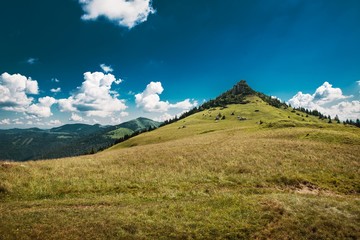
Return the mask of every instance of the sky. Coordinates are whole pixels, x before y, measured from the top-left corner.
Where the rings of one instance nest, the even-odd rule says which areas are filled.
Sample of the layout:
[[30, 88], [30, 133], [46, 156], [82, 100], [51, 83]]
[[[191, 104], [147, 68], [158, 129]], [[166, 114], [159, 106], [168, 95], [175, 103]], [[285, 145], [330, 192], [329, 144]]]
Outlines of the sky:
[[49, 128], [70, 123], [79, 123], [113, 125], [142, 116], [162, 121], [200, 105], [205, 101], [216, 97], [243, 79], [255, 90], [280, 99], [296, 107], [315, 109], [332, 116], [338, 115], [342, 120], [360, 118], [360, 1], [355, 0], [176, 0], [31, 0], [5, 0], [0, 2], [0, 17], [0, 128], [27, 128], [32, 127]]

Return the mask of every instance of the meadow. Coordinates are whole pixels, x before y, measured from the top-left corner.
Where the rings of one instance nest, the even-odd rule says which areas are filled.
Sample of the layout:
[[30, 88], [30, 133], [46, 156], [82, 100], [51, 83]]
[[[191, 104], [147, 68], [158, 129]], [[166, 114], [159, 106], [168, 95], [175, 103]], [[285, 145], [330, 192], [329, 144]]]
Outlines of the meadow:
[[[0, 239], [360, 239], [360, 129], [320, 119], [289, 109], [278, 109], [270, 106], [257, 97], [249, 97], [250, 103], [206, 110], [153, 131], [139, 135], [102, 152], [92, 155], [52, 160], [23, 162], [0, 162]], [[214, 120], [219, 115], [226, 117], [222, 120]]]

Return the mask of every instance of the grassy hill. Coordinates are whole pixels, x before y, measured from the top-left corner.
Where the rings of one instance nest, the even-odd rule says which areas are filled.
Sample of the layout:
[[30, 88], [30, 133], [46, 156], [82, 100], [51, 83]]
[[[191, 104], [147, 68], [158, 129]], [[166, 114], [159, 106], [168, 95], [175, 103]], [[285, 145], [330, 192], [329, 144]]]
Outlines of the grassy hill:
[[291, 109], [273, 107], [256, 95], [244, 97], [247, 104], [237, 104], [207, 109], [151, 132], [139, 135], [98, 154], [56, 160], [19, 163], [0, 163], [0, 236], [5, 239], [224, 239], [360, 239], [360, 129], [319, 119]]
[[159, 127], [162, 123], [154, 121], [153, 120], [141, 117], [138, 118], [121, 124], [115, 127], [115, 129], [108, 132], [104, 135], [114, 139], [118, 139], [127, 135], [131, 136], [130, 135], [136, 132], [142, 131], [150, 128], [154, 129]]

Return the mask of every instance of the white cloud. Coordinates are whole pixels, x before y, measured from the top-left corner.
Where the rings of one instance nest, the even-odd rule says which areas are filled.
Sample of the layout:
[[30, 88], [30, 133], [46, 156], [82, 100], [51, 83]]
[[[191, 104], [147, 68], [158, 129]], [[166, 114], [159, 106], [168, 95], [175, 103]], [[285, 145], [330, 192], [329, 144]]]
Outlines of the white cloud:
[[121, 118], [112, 117], [111, 120], [111, 124], [116, 125], [122, 123], [122, 122]]
[[165, 101], [160, 101], [160, 97], [159, 96], [163, 91], [164, 90], [161, 84], [161, 82], [152, 82], [147, 85], [147, 86], [145, 90], [141, 93], [135, 95], [135, 101], [137, 105], [137, 107], [141, 108], [146, 112], [166, 112], [170, 108], [170, 104], [168, 101], [164, 102]]
[[276, 96], [271, 96], [272, 99], [276, 99], [281, 102], [283, 101], [278, 97]]
[[121, 26], [124, 26], [130, 29], [139, 24], [146, 21], [149, 15], [155, 13], [155, 11], [152, 7], [151, 0], [131, 0], [133, 1], [125, 0], [79, 0], [79, 2], [82, 6], [85, 13], [82, 17], [83, 20], [96, 20], [97, 18], [102, 16], [112, 21]]
[[163, 91], [164, 90], [162, 86], [161, 82], [150, 82], [142, 93], [139, 93], [135, 95], [135, 101], [138, 108], [142, 108], [145, 112], [157, 112], [162, 113], [166, 112], [170, 109], [177, 109], [188, 110], [198, 105], [197, 101], [195, 101], [191, 102], [190, 99], [186, 99], [183, 101], [173, 104], [172, 104], [167, 101], [161, 101], [159, 96]]
[[331, 106], [329, 110], [327, 110], [329, 115], [333, 116], [338, 115], [340, 119], [344, 120], [347, 119], [351, 119], [355, 120], [356, 119], [360, 119], [360, 101], [350, 101], [352, 102], [347, 101], [343, 101], [338, 104]]
[[158, 117], [153, 118], [154, 121], [163, 122], [167, 120], [174, 119], [175, 117], [179, 117], [178, 118], [183, 114], [187, 112], [188, 111], [184, 110], [176, 114], [172, 115], [168, 113], [165, 113], [161, 115]]
[[22, 120], [18, 119], [14, 119], [13, 122], [13, 124], [20, 125], [24, 124], [24, 122]]
[[292, 105], [292, 106], [297, 108], [300, 107], [311, 109], [315, 109], [313, 108], [317, 106], [313, 101], [314, 99], [313, 95], [309, 94], [304, 94], [300, 91], [287, 102]]
[[59, 120], [55, 120], [45, 121], [45, 123], [43, 118], [40, 118], [34, 115], [24, 115], [26, 116], [12, 119], [7, 118], [7, 119], [0, 120], [0, 125], [30, 125], [47, 126], [51, 126], [60, 125], [63, 123]]
[[116, 112], [120, 112], [126, 109], [125, 101], [118, 99], [116, 94], [111, 89], [112, 84], [122, 80], [116, 80], [115, 76], [111, 74], [105, 74], [101, 72], [93, 72], [95, 73], [85, 72], [84, 75], [84, 81], [75, 93], [67, 99], [62, 99], [58, 100], [60, 111], [65, 112], [83, 112], [87, 116], [110, 117]]
[[129, 116], [129, 113], [127, 112], [121, 112], [120, 115], [121, 117], [125, 117]]
[[56, 78], [52, 78], [51, 81], [54, 82], [59, 83], [61, 81]]
[[154, 121], [163, 122], [167, 120], [173, 119], [175, 116], [176, 115], [172, 115], [168, 113], [165, 113], [161, 115], [161, 116], [153, 118]]
[[0, 75], [0, 107], [4, 110], [22, 112], [33, 102], [33, 98], [28, 96], [28, 94], [38, 94], [39, 90], [37, 81], [26, 77], [19, 74], [15, 74], [11, 75], [6, 72]]
[[333, 88], [332, 85], [327, 82], [326, 81], [323, 85], [318, 88], [317, 89], [313, 95], [314, 101], [318, 103], [316, 104], [322, 105], [327, 103], [332, 102], [336, 100], [339, 100], [351, 97], [352, 96], [344, 96], [341, 89], [339, 88]]
[[10, 119], [6, 118], [8, 119], [4, 119], [0, 120], [0, 125], [9, 125], [11, 123]]
[[105, 73], [113, 72], [113, 68], [110, 66], [108, 66], [104, 64], [100, 64], [100, 66]]
[[360, 101], [348, 101], [344, 100], [354, 96], [345, 96], [340, 88], [333, 88], [332, 85], [327, 82], [326, 81], [323, 85], [316, 89], [315, 93], [311, 94], [306, 94], [299, 92], [287, 102], [296, 108], [301, 107], [312, 110], [317, 110], [326, 115], [330, 115], [334, 118], [337, 114], [341, 120], [348, 119], [353, 119], [360, 118]]
[[61, 92], [61, 88], [59, 86], [58, 88], [54, 88], [50, 90], [52, 93], [57, 93]]
[[174, 108], [186, 110], [189, 110], [197, 106], [198, 104], [199, 103], [195, 100], [191, 100], [193, 101], [192, 103], [190, 99], [185, 99], [185, 100], [174, 104], [170, 104], [170, 108]]
[[38, 60], [39, 59], [34, 58], [30, 58], [26, 60], [27, 63], [31, 65], [35, 64]]
[[60, 125], [63, 123], [59, 120], [50, 120], [47, 125], [52, 126], [56, 125]]
[[30, 105], [26, 110], [26, 113], [37, 117], [49, 117], [53, 115], [51, 111], [51, 106], [56, 103], [57, 103], [57, 100], [51, 97], [45, 96], [47, 97], [39, 98], [38, 101], [40, 103]]
[[74, 113], [72, 113], [70, 119], [69, 117], [69, 121], [79, 122], [83, 122], [84, 120], [82, 117]]

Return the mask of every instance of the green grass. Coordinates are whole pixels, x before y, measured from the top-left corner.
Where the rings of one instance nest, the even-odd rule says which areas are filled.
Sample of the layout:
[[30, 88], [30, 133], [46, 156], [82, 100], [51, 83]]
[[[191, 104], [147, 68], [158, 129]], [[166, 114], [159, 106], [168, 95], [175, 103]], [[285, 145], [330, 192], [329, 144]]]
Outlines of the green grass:
[[[274, 109], [257, 98], [252, 98], [249, 105], [232, 105], [227, 108], [201, 112], [178, 122], [138, 136], [98, 154], [57, 160], [20, 163], [0, 163], [0, 236], [5, 239], [215, 239], [359, 239], [360, 231], [360, 169], [360, 129], [335, 123], [329, 124], [314, 117], [303, 117], [290, 109]], [[215, 117], [219, 112], [226, 116], [225, 120], [215, 122]], [[249, 119], [245, 121], [236, 120], [238, 115]]]
[[110, 132], [106, 134], [106, 136], [111, 138], [114, 139], [118, 139], [124, 137], [125, 135], [129, 135], [129, 136], [135, 132], [130, 129], [126, 128], [118, 128], [118, 129], [111, 131]]

